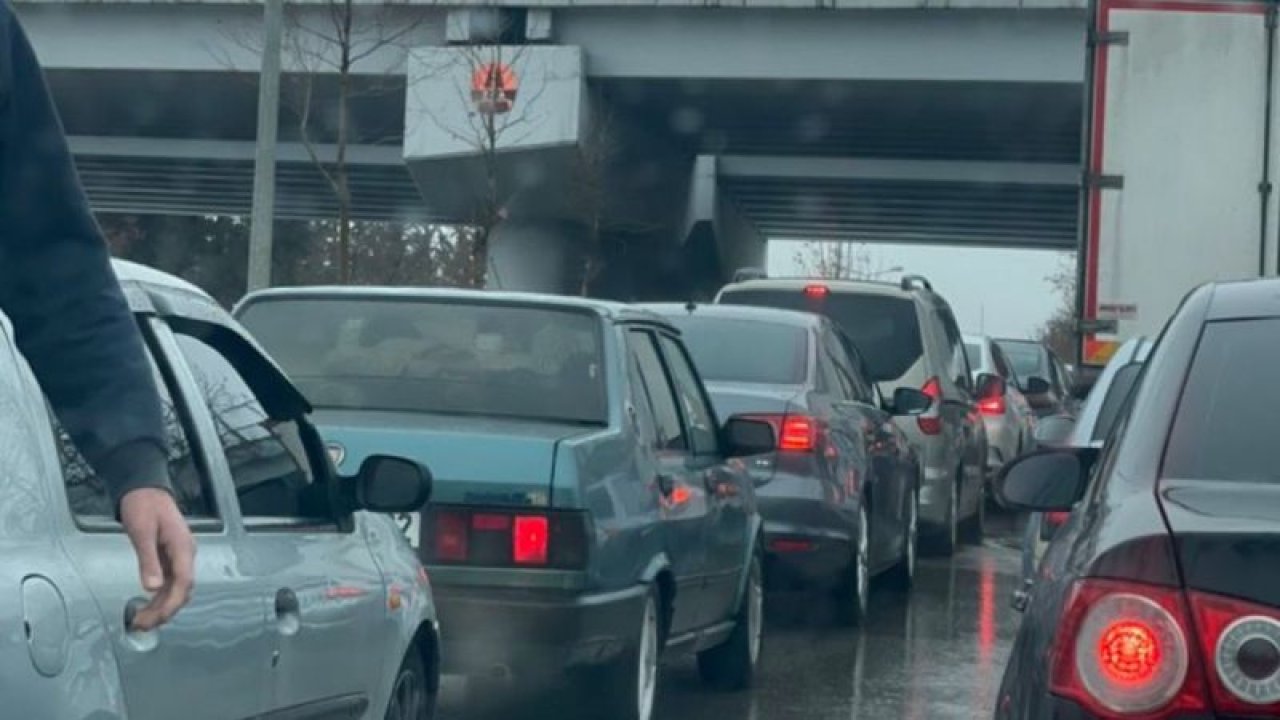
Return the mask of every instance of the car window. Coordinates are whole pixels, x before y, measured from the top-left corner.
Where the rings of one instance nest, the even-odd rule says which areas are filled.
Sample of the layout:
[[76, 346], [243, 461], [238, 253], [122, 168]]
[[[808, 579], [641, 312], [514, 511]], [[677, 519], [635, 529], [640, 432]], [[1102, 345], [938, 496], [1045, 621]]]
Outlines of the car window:
[[818, 391], [829, 395], [838, 401], [853, 400], [852, 389], [848, 381], [841, 377], [829, 352], [823, 347], [822, 351], [818, 352], [816, 360], [818, 380], [816, 386]]
[[963, 341], [957, 325], [950, 311], [945, 309], [938, 310], [938, 316], [943, 328], [946, 343], [947, 363], [948, 373], [956, 385], [967, 390], [971, 388], [971, 375]]
[[1174, 478], [1280, 484], [1280, 443], [1275, 442], [1276, 428], [1280, 426], [1280, 384], [1274, 380], [1275, 369], [1280, 363], [1280, 318], [1212, 322], [1205, 326], [1182, 392], [1166, 452], [1162, 474]]
[[1002, 350], [996, 345], [992, 344], [991, 349], [991, 353], [996, 372], [1007, 381], [1016, 382], [1018, 378], [1009, 363]]
[[654, 416], [657, 449], [667, 451], [687, 451], [690, 447], [681, 422], [674, 392], [651, 334], [644, 331], [630, 331], [628, 338], [628, 346], [643, 383], [643, 388]]
[[241, 313], [241, 320], [288, 373], [317, 408], [400, 411], [519, 418], [605, 425], [609, 416], [602, 357], [601, 319], [587, 311], [490, 302], [401, 298], [373, 299], [332, 297], [275, 299], [251, 303]]
[[836, 329], [835, 339], [854, 368], [854, 377], [857, 383], [866, 389], [868, 402], [876, 407], [883, 407], [882, 397], [878, 385], [870, 379], [866, 370], [867, 366], [866, 361], [857, 347], [844, 333]]
[[969, 364], [973, 368], [978, 369], [982, 369], [984, 364], [983, 361], [981, 345], [974, 343], [965, 343], [964, 348]]
[[847, 388], [850, 399], [858, 402], [867, 403], [872, 402], [871, 391], [844, 347], [834, 333], [827, 331], [824, 335], [824, 345], [832, 361], [838, 375]]
[[670, 369], [683, 417], [696, 455], [719, 455], [718, 428], [714, 413], [706, 399], [695, 371], [686, 353], [680, 343], [667, 335], [659, 335], [664, 356]]
[[872, 381], [916, 387], [922, 386], [926, 379], [923, 358], [923, 346], [916, 304], [912, 298], [878, 294], [834, 291], [826, 294], [806, 294], [802, 288], [773, 290], [743, 288], [726, 290], [717, 301], [724, 304], [749, 305], [814, 312], [828, 317], [853, 340], [864, 355]]
[[1033, 377], [1039, 377], [1047, 382], [1052, 380], [1043, 366], [1046, 353], [1038, 343], [1018, 341], [1000, 341], [1000, 346], [1013, 366], [1015, 372], [1024, 382]]
[[681, 331], [683, 340], [702, 378], [708, 382], [735, 382], [765, 384], [798, 385], [805, 382], [808, 371], [808, 330], [801, 326], [762, 321], [683, 314], [668, 318]]
[[231, 474], [242, 515], [247, 519], [303, 519], [328, 523], [333, 521], [328, 505], [327, 488], [315, 476], [297, 422], [271, 419], [257, 397], [230, 361], [213, 346], [191, 335], [177, 334], [176, 340], [214, 422]]
[[[155, 382], [160, 396], [166, 433], [169, 475], [178, 505], [184, 516], [192, 519], [217, 517], [208, 476], [196, 459], [196, 454], [190, 439], [196, 434], [187, 430], [190, 426], [186, 410], [175, 403], [171, 387], [151, 356], [148, 354]], [[78, 451], [71, 438], [58, 422], [53, 420], [69, 505], [74, 515], [81, 518], [114, 519], [117, 513], [103, 483]]]
[[1107, 438], [1121, 409], [1135, 386], [1136, 380], [1140, 377], [1143, 363], [1133, 362], [1120, 367], [1114, 375], [1101, 404], [1095, 424], [1090, 437], [1091, 441], [1101, 441]]

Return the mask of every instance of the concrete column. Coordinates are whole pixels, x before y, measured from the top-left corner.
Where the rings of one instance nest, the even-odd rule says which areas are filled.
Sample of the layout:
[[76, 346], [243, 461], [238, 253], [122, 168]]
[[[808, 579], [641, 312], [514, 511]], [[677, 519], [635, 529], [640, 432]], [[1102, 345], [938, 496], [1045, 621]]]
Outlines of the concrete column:
[[486, 282], [487, 289], [562, 294], [578, 294], [582, 277], [584, 258], [582, 248], [584, 233], [582, 228], [571, 222], [509, 220], [498, 227], [490, 241], [489, 254], [489, 270]]

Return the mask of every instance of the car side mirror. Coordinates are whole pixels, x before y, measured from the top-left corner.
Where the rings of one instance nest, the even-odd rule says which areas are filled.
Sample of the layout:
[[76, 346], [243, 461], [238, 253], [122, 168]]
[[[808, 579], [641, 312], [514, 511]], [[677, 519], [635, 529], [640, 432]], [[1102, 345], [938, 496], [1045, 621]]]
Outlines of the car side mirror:
[[1090, 470], [1099, 453], [1096, 448], [1077, 448], [1079, 449], [1038, 451], [1015, 460], [1002, 469], [995, 482], [995, 493], [1000, 504], [1008, 509], [1041, 512], [1070, 511], [1084, 494]]
[[933, 403], [933, 399], [920, 390], [908, 387], [900, 387], [894, 391], [889, 411], [898, 416], [910, 416], [919, 415], [929, 410]]
[[1023, 390], [1024, 394], [1037, 396], [1049, 394], [1052, 390], [1050, 383], [1042, 377], [1036, 376], [1031, 376], [1026, 381]]
[[432, 487], [432, 476], [426, 467], [413, 461], [386, 455], [372, 455], [364, 460], [355, 478], [355, 502], [357, 509], [386, 513], [401, 513], [418, 511], [430, 498]]
[[729, 419], [724, 426], [723, 435], [726, 447], [725, 453], [727, 457], [746, 457], [771, 453], [777, 449], [777, 438], [773, 426], [768, 422], [736, 416]]
[[1007, 384], [1003, 377], [989, 373], [983, 373], [977, 378], [976, 387], [976, 396], [979, 401], [986, 400], [991, 400], [1004, 397], [1007, 391]]

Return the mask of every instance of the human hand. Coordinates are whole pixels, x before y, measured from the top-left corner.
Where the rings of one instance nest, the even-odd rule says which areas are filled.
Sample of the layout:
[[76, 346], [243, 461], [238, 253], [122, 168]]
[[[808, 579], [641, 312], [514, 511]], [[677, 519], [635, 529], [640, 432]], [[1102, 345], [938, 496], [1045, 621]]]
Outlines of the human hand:
[[135, 549], [143, 588], [152, 595], [149, 603], [137, 612], [129, 630], [148, 631], [166, 623], [188, 602], [194, 582], [195, 543], [185, 520], [170, 493], [157, 488], [139, 488], [128, 493], [121, 499], [120, 510], [121, 521]]

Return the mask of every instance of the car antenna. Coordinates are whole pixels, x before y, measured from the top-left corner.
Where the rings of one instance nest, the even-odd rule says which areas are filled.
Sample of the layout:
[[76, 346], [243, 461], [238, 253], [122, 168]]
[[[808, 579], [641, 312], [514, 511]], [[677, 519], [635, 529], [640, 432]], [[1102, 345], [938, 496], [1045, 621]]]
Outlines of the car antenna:
[[692, 313], [696, 310], [697, 306], [697, 302], [691, 299], [686, 301], [685, 305], [685, 309], [688, 313]]

